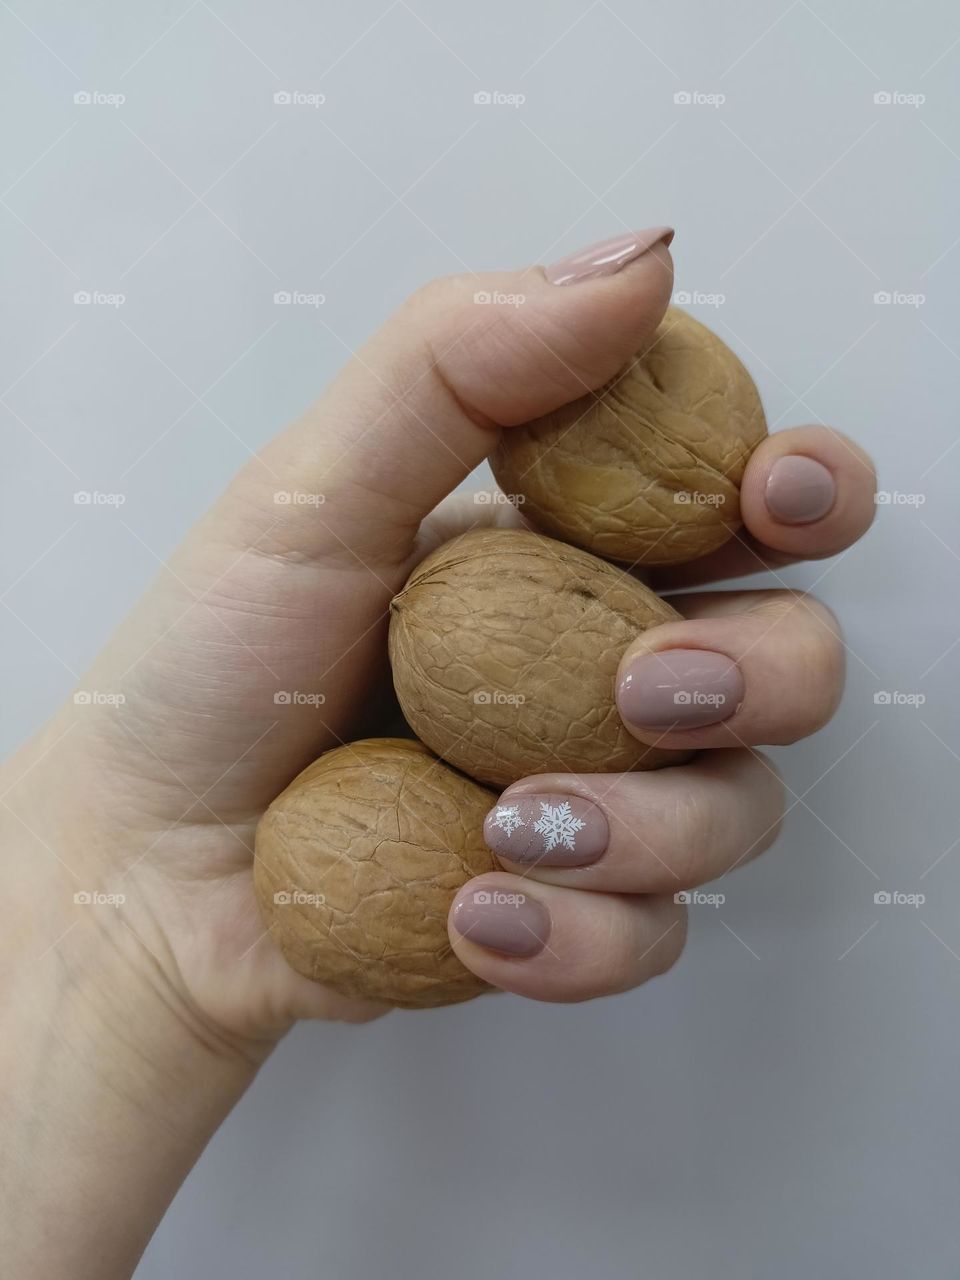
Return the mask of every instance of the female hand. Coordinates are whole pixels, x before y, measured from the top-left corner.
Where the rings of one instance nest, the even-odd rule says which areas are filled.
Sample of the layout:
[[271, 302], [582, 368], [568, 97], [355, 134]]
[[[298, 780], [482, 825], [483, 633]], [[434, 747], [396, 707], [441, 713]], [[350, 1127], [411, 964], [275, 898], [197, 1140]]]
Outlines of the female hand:
[[[5, 1092], [72, 1122], [35, 1131], [14, 1115], [11, 1148], [36, 1174], [15, 1186], [50, 1256], [87, 1257], [99, 1277], [125, 1273], [197, 1153], [281, 1034], [299, 1017], [367, 1019], [380, 1008], [342, 999], [292, 972], [264, 932], [252, 892], [253, 833], [264, 808], [308, 762], [330, 746], [376, 730], [376, 710], [389, 704], [384, 638], [388, 602], [426, 550], [473, 523], [490, 507], [439, 504], [490, 451], [500, 428], [527, 421], [601, 386], [649, 337], [664, 314], [673, 286], [668, 234], [655, 228], [551, 268], [439, 279], [414, 296], [340, 375], [322, 399], [246, 468], [188, 538], [82, 681], [87, 701], [71, 701], [3, 768], [3, 849], [15, 866], [2, 952], [9, 1003]], [[682, 769], [610, 778], [550, 774], [516, 784], [501, 805], [532, 795], [577, 797], [594, 824], [593, 861], [581, 869], [499, 849], [509, 870], [484, 879], [535, 896], [535, 955], [472, 903], [473, 881], [455, 903], [451, 941], [466, 964], [495, 985], [541, 999], [579, 999], [625, 989], [666, 968], [680, 951], [684, 931], [675, 891], [715, 877], [770, 843], [783, 807], [778, 781], [753, 744], [792, 741], [822, 726], [840, 698], [844, 650], [831, 614], [808, 598], [783, 591], [684, 596], [684, 620], [644, 634], [623, 660], [619, 707], [629, 726], [644, 741], [711, 749]], [[872, 517], [873, 469], [856, 445], [824, 427], [777, 433], [755, 451], [742, 489], [746, 532], [712, 558], [657, 579], [658, 590], [835, 553], [861, 536]], [[671, 691], [724, 692], [731, 715], [711, 725], [673, 725], [663, 707]], [[115, 1225], [94, 1238], [71, 1188], [78, 1176], [113, 1196]], [[523, 296], [522, 305], [475, 305], [477, 292]], [[105, 1125], [113, 1148], [109, 1174], [98, 1156]]]

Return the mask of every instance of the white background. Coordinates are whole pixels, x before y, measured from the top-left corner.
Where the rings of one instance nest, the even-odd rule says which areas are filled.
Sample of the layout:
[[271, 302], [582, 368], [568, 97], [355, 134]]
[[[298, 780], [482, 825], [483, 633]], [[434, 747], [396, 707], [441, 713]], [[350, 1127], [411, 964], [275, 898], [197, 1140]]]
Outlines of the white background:
[[[3, 737], [9, 750], [52, 711], [188, 527], [248, 456], [315, 395], [353, 349], [407, 293], [431, 275], [539, 262], [633, 226], [676, 225], [677, 289], [726, 295], [723, 305], [690, 307], [737, 349], [759, 381], [772, 427], [822, 420], [854, 435], [878, 460], [881, 489], [922, 496], [924, 505], [886, 505], [867, 540], [834, 561], [785, 571], [788, 585], [812, 588], [840, 614], [849, 644], [849, 691], [836, 721], [811, 741], [775, 754], [790, 787], [789, 827], [774, 852], [723, 884], [724, 906], [694, 908], [689, 948], [672, 974], [627, 997], [566, 1009], [501, 997], [454, 1010], [392, 1016], [364, 1030], [304, 1025], [283, 1044], [188, 1180], [146, 1254], [137, 1276], [361, 1280], [507, 1276], [740, 1280], [956, 1275], [960, 1101], [960, 858], [957, 432], [960, 11], [946, 0], [902, 7], [861, 0], [467, 3], [457, 0], [272, 1], [13, 0], [0, 6], [4, 314], [0, 358], [4, 493], [0, 546]], [[122, 509], [75, 506], [76, 490], [124, 493]], [[323, 307], [275, 307], [276, 290], [324, 293]], [[925, 894], [921, 908], [874, 905], [877, 890]], [[79, 290], [125, 294], [123, 307], [73, 304]], [[521, 107], [474, 105], [478, 90], [526, 95]], [[326, 95], [322, 107], [273, 105], [282, 90]], [[923, 706], [874, 704], [878, 690], [925, 695]], [[126, 95], [123, 105], [73, 105], [76, 91]], [[877, 291], [925, 294], [923, 305], [875, 305]], [[721, 106], [675, 104], [678, 91], [726, 95]], [[922, 105], [875, 104], [876, 92], [926, 95]]]

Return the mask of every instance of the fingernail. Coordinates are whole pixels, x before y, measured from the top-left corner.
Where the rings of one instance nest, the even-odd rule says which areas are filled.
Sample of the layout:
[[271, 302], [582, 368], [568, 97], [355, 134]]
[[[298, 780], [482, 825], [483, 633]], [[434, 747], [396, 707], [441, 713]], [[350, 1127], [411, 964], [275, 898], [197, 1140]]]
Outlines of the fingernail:
[[681, 729], [699, 727], [723, 721], [733, 714], [742, 703], [744, 695], [744, 682], [738, 666], [726, 655], [710, 651], [677, 649], [639, 656], [631, 663], [620, 682], [617, 693], [618, 708], [624, 720], [638, 727], [650, 729]]
[[830, 471], [816, 460], [800, 455], [787, 455], [777, 460], [768, 476], [765, 493], [766, 506], [774, 519], [784, 524], [804, 524], [819, 520], [829, 512], [836, 498], [836, 484]]
[[488, 814], [484, 823], [484, 839], [494, 852], [514, 863], [553, 866], [577, 866], [592, 863], [605, 851], [609, 838], [609, 829], [604, 813], [596, 804], [575, 795], [549, 794], [506, 795]]
[[625, 234], [596, 243], [574, 254], [563, 258], [544, 269], [548, 282], [557, 285], [566, 285], [594, 278], [612, 275], [659, 243], [670, 245], [676, 232], [671, 228], [661, 226]]
[[537, 900], [522, 892], [510, 892], [492, 887], [469, 890], [454, 906], [453, 923], [458, 932], [473, 943], [509, 956], [524, 958], [538, 954], [543, 949], [550, 932], [550, 916], [546, 908]]

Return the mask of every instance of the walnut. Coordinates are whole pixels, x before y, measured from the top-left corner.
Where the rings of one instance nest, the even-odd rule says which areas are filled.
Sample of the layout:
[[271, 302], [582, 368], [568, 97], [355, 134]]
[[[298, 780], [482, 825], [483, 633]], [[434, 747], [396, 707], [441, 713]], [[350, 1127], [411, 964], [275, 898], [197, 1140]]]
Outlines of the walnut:
[[302, 772], [270, 806], [259, 823], [256, 838], [255, 886], [265, 922], [288, 962], [297, 972], [348, 995], [416, 1009], [465, 1001], [490, 988], [460, 963], [449, 946], [446, 917], [454, 895], [466, 881], [497, 866], [483, 839], [483, 818], [497, 797], [433, 757], [419, 742], [402, 739], [369, 739], [331, 750]]
[[389, 642], [395, 690], [408, 723], [421, 740], [446, 761], [480, 781], [503, 786], [530, 774], [559, 771], [612, 772], [654, 768], [686, 759], [688, 754], [644, 745], [631, 736], [621, 722], [614, 701], [614, 680], [621, 655], [637, 635], [650, 627], [679, 617], [676, 611], [630, 575], [588, 553], [534, 533], [520, 530], [487, 529], [470, 532], [444, 545], [424, 560], [392, 603]]
[[715, 334], [682, 311], [671, 309], [646, 349], [603, 388], [532, 423], [504, 431], [490, 464], [503, 492], [523, 498], [523, 512], [548, 533], [603, 556], [630, 563], [667, 564], [693, 560], [719, 548], [740, 527], [739, 489], [749, 455], [767, 433], [759, 394], [743, 365]]

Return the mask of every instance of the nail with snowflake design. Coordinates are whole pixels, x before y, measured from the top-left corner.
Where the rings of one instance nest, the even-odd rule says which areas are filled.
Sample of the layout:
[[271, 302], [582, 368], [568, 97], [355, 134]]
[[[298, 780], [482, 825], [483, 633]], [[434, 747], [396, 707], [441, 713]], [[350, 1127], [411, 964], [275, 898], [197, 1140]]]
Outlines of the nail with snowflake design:
[[487, 844], [502, 860], [523, 865], [568, 866], [587, 865], [597, 860], [606, 849], [609, 838], [609, 828], [602, 810], [592, 802], [575, 795], [545, 794], [508, 794], [486, 815], [484, 833]]

